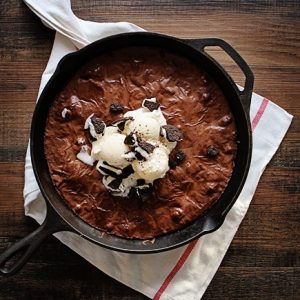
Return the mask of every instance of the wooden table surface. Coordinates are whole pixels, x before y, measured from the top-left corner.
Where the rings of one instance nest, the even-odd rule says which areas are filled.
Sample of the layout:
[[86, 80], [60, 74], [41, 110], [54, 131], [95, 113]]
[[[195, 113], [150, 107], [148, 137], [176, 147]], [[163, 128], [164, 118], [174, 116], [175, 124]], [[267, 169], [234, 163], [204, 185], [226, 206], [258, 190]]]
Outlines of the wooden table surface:
[[[299, 223], [300, 218], [299, 189], [300, 166], [299, 154], [300, 60], [300, 0], [290, 1], [104, 1], [73, 0], [72, 6], [76, 14], [82, 18], [100, 22], [121, 21], [133, 22], [148, 30], [181, 37], [220, 37], [232, 44], [251, 66], [255, 75], [255, 91], [273, 101], [295, 116], [291, 126], [278, 151], [264, 172], [250, 207], [220, 267], [202, 299], [298, 299], [300, 294], [299, 255], [300, 244]], [[24, 160], [29, 134], [31, 120], [41, 76], [49, 56], [55, 33], [46, 28], [34, 14], [19, 0], [0, 2], [0, 254], [9, 245], [37, 228], [36, 222], [24, 216], [22, 189], [24, 177]], [[42, 246], [20, 273], [13, 277], [0, 279], [0, 299], [145, 299], [146, 297], [108, 277], [56, 240], [52, 236]], [[212, 51], [238, 82], [242, 83], [239, 72], [232, 62], [219, 51]]]

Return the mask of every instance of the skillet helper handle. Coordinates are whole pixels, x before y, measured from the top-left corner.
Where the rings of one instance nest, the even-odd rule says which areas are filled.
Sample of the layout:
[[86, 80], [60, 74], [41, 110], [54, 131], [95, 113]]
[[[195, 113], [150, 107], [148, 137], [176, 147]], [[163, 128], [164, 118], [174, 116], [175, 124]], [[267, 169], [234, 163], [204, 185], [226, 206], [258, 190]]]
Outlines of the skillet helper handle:
[[[45, 238], [54, 233], [59, 231], [68, 230], [67, 225], [61, 221], [59, 216], [53, 210], [48, 204], [47, 206], [47, 214], [45, 219], [43, 223], [34, 231], [30, 234], [14, 244], [6, 250], [0, 256], [0, 274], [4, 276], [10, 276], [16, 273], [25, 265], [32, 255], [38, 248], [44, 240]], [[23, 251], [22, 255], [15, 261], [10, 261], [14, 255], [22, 251]], [[8, 267], [5, 265], [9, 264]]]
[[[190, 39], [183, 41], [195, 48], [199, 49], [203, 52], [205, 52], [205, 48], [211, 46], [218, 46], [228, 54], [239, 67], [245, 75], [245, 80], [244, 89], [239, 92], [242, 104], [244, 108], [249, 114], [252, 94], [254, 81], [254, 76], [252, 71], [248, 65], [245, 61], [235, 49], [229, 44], [223, 40], [218, 38], [206, 38], [202, 39]], [[205, 54], [209, 55], [208, 53]]]

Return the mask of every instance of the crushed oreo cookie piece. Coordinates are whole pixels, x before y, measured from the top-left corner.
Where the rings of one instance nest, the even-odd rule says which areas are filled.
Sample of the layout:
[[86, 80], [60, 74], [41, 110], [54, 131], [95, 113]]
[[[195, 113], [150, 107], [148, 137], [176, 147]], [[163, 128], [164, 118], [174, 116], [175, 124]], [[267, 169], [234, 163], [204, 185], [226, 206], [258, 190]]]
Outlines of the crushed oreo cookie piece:
[[151, 110], [151, 112], [158, 109], [160, 106], [160, 104], [158, 102], [152, 101], [146, 99], [143, 104], [143, 106], [149, 109], [150, 112]]
[[142, 154], [137, 151], [135, 151], [135, 155], [136, 159], [140, 161], [144, 161], [146, 159], [141, 155]]
[[108, 185], [111, 189], [116, 190], [117, 190], [122, 182], [122, 179], [121, 178], [117, 178], [117, 179], [112, 180]]
[[169, 158], [169, 166], [172, 170], [173, 169], [179, 165], [185, 158], [186, 156], [184, 152], [182, 151], [178, 151], [176, 152], [172, 152]]
[[91, 122], [93, 125], [96, 133], [98, 134], [102, 134], [104, 132], [106, 124], [105, 126], [105, 124], [101, 119], [95, 116], [92, 116], [91, 118]]
[[210, 145], [207, 149], [207, 156], [211, 158], [215, 158], [219, 153], [219, 151], [214, 145]]
[[143, 179], [137, 179], [137, 186], [140, 186], [145, 185], [145, 180]]
[[143, 141], [139, 141], [138, 144], [141, 148], [147, 152], [148, 154], [153, 152], [155, 148], [155, 146], [147, 142]]
[[136, 156], [134, 151], [130, 151], [126, 152], [123, 156], [127, 161], [131, 162], [136, 159]]
[[126, 178], [132, 174], [134, 173], [134, 171], [132, 165], [129, 165], [123, 169], [122, 172], [121, 177], [122, 179]]
[[129, 146], [134, 146], [136, 142], [136, 140], [135, 135], [132, 131], [129, 135], [128, 134], [124, 140], [124, 144], [128, 145]]
[[118, 120], [115, 121], [111, 123], [111, 125], [115, 125], [120, 129], [118, 130], [123, 131], [125, 127], [126, 122], [130, 120], [132, 121], [133, 119], [133, 117], [125, 117], [125, 118]]
[[106, 175], [112, 176], [113, 177], [117, 177], [118, 175], [118, 174], [109, 169], [105, 168], [106, 167], [99, 166], [98, 168]]
[[116, 114], [120, 113], [124, 111], [124, 107], [121, 103], [115, 102], [113, 102], [110, 106], [110, 113]]
[[183, 136], [180, 130], [176, 127], [172, 125], [165, 125], [161, 128], [164, 129], [166, 133], [166, 137], [168, 141], [173, 142], [177, 142], [181, 140], [182, 140]]

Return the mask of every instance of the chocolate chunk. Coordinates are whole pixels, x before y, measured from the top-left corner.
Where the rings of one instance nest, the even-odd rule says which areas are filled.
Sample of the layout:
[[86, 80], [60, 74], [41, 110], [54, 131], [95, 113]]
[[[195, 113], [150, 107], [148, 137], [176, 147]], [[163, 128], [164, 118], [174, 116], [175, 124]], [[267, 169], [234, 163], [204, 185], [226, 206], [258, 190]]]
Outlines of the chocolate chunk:
[[176, 154], [176, 158], [178, 163], [182, 162], [186, 156], [184, 152], [180, 151], [179, 150]]
[[176, 127], [172, 125], [165, 125], [161, 127], [166, 130], [166, 137], [168, 141], [172, 142], [176, 142], [182, 140], [183, 136], [180, 130]]
[[98, 134], [102, 134], [104, 132], [105, 128], [105, 123], [99, 118], [95, 116], [94, 115], [91, 119], [91, 123], [92, 123], [95, 129], [95, 132]]
[[119, 176], [123, 179], [126, 178], [132, 174], [134, 173], [134, 171], [132, 167], [132, 165], [129, 165], [122, 170], [122, 174]]
[[207, 148], [207, 156], [211, 158], [215, 158], [219, 153], [219, 151], [215, 146], [211, 145]]
[[155, 147], [155, 146], [147, 142], [143, 141], [139, 141], [139, 143], [138, 143], [140, 147], [148, 153], [152, 153], [154, 151]]
[[216, 192], [214, 188], [209, 187], [206, 193], [208, 196], [211, 196]]
[[143, 179], [138, 179], [137, 182], [137, 186], [140, 186], [145, 185], [145, 180]]
[[124, 108], [122, 104], [117, 102], [115, 102], [111, 104], [110, 107], [110, 111], [111, 113], [116, 114], [120, 113], [124, 111]]
[[122, 180], [121, 178], [117, 178], [117, 179], [112, 180], [108, 185], [111, 189], [116, 190], [118, 189], [122, 181]]
[[157, 102], [146, 100], [145, 100], [143, 104], [144, 107], [148, 108], [151, 112], [158, 109], [160, 106], [161, 105]]
[[133, 132], [132, 131], [129, 135], [128, 134], [124, 140], [124, 144], [128, 145], [129, 146], [133, 146], [135, 144], [136, 140]]
[[173, 169], [177, 166], [184, 160], [186, 156], [184, 152], [180, 151], [176, 152], [172, 152], [169, 159], [169, 166], [172, 170]]

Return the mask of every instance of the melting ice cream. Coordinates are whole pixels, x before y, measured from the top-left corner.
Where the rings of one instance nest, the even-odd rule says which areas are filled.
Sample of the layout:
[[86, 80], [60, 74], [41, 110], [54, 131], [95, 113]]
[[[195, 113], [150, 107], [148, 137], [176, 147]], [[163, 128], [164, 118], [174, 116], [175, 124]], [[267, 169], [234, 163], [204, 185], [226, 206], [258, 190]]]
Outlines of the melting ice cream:
[[141, 108], [126, 112], [123, 118], [110, 124], [105, 124], [105, 122], [93, 114], [86, 119], [85, 127], [90, 133], [94, 140], [92, 144], [92, 150], [90, 155], [84, 147], [83, 147], [76, 157], [87, 164], [92, 165], [96, 162], [96, 168], [103, 176], [103, 184], [113, 195], [125, 197], [129, 194], [131, 188], [135, 188], [137, 193], [141, 190], [150, 188], [155, 180], [164, 177], [169, 168], [169, 154], [176, 146], [178, 141], [182, 140], [182, 135], [178, 128], [167, 124], [166, 120], [161, 110], [160, 105], [155, 98], [143, 100]]

